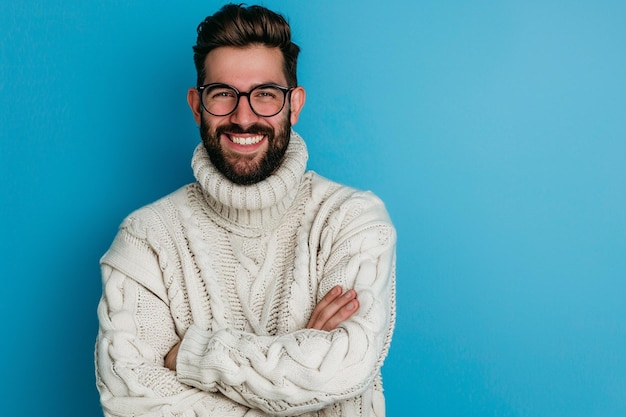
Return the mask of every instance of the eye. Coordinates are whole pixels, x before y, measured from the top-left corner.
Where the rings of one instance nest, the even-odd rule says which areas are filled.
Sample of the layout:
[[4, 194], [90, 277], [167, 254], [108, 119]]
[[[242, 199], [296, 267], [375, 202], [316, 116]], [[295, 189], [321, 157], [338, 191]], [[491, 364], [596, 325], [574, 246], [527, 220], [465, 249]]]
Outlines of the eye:
[[254, 97], [259, 99], [268, 100], [274, 100], [278, 98], [281, 93], [281, 91], [273, 87], [262, 87], [255, 90], [254, 91]]
[[221, 100], [235, 98], [236, 94], [234, 90], [228, 88], [222, 87], [214, 87], [206, 90], [206, 97], [212, 100]]
[[212, 96], [214, 98], [228, 98], [233, 97], [235, 96], [233, 92], [228, 90], [224, 90], [222, 91], [218, 91], [213, 93]]

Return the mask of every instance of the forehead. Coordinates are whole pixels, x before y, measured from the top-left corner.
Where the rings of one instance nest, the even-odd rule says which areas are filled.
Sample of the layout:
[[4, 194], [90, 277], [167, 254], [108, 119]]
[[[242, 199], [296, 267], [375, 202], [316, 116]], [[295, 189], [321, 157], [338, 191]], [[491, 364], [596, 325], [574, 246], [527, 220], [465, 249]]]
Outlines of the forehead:
[[230, 84], [239, 89], [247, 89], [259, 84], [270, 82], [285, 85], [286, 81], [283, 69], [283, 57], [279, 48], [260, 45], [253, 45], [244, 47], [233, 47], [229, 46], [216, 48], [209, 53], [205, 60], [205, 70], [206, 74], [205, 83], [217, 82]]

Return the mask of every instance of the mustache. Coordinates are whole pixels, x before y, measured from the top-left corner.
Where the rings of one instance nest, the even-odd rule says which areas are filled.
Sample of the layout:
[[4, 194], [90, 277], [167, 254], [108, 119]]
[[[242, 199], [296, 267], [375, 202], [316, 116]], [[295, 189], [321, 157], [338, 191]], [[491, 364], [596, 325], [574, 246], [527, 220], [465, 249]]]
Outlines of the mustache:
[[269, 137], [273, 137], [274, 133], [273, 129], [269, 127], [256, 124], [251, 125], [245, 129], [240, 125], [236, 124], [230, 124], [217, 127], [215, 132], [217, 138], [222, 134], [228, 133], [239, 134], [260, 134], [265, 135]]

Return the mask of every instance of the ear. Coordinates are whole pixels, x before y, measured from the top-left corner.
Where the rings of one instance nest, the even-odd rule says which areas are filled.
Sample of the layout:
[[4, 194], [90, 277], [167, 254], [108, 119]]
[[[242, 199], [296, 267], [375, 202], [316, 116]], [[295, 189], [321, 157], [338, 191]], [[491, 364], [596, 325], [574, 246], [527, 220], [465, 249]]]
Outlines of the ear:
[[299, 85], [291, 91], [290, 98], [290, 103], [291, 107], [290, 119], [291, 125], [295, 125], [299, 119], [299, 115], [305, 103], [306, 95], [305, 89]]
[[202, 111], [202, 106], [200, 100], [200, 95], [197, 89], [192, 87], [188, 89], [187, 100], [188, 104], [192, 112], [194, 119], [199, 127], [201, 123]]

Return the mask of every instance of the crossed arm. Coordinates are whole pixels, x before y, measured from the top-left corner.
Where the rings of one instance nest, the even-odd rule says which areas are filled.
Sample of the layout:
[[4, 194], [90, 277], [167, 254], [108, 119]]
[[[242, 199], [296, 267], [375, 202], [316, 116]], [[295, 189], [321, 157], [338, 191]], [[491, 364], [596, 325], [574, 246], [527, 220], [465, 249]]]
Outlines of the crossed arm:
[[[194, 416], [255, 417], [261, 414], [213, 390], [197, 390], [180, 383], [172, 370], [176, 365], [176, 358], [181, 342], [175, 343], [173, 330], [147, 324], [161, 317], [165, 317], [168, 313], [166, 306], [160, 303], [154, 294], [120, 272], [105, 266], [103, 272], [106, 278], [105, 297], [99, 307], [101, 327], [97, 348], [98, 380], [104, 413], [108, 417], [138, 415], [146, 417], [159, 417], [189, 413]], [[307, 329], [332, 330], [359, 310], [360, 304], [356, 297], [356, 290], [349, 290], [342, 294], [341, 287], [335, 287], [325, 295], [315, 308], [307, 325]], [[166, 343], [169, 339], [176, 345], [168, 352], [149, 342], [157, 340]], [[158, 306], [159, 310], [139, 314], [147, 305]]]
[[[327, 331], [334, 330], [339, 324], [352, 316], [358, 309], [359, 305], [356, 292], [352, 288], [344, 293], [340, 286], [334, 286], [322, 299], [316, 306], [307, 325], [307, 329], [313, 329]], [[165, 366], [172, 370], [176, 370], [176, 362], [179, 349], [182, 341], [181, 339], [168, 353], [165, 358]]]

